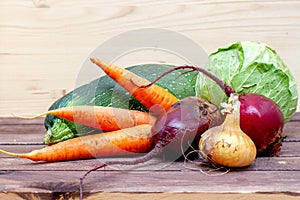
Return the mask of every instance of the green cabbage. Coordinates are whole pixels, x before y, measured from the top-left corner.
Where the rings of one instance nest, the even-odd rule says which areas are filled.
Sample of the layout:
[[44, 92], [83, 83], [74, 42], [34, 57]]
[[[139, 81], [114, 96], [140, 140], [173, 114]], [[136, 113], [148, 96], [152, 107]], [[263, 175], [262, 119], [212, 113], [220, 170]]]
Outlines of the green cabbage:
[[[247, 41], [243, 41], [241, 42], [237, 42], [226, 47], [218, 49], [218, 51], [210, 55], [208, 62], [204, 68], [215, 75], [234, 89], [238, 94], [245, 93], [259, 93], [271, 99], [279, 105], [284, 115], [286, 123], [290, 119], [297, 109], [298, 95], [296, 82], [288, 68], [283, 62], [274, 50], [267, 46], [266, 44]], [[225, 94], [217, 84], [202, 74], [200, 73], [197, 78], [196, 85], [196, 95], [206, 99], [217, 105], [227, 100], [227, 98]]]

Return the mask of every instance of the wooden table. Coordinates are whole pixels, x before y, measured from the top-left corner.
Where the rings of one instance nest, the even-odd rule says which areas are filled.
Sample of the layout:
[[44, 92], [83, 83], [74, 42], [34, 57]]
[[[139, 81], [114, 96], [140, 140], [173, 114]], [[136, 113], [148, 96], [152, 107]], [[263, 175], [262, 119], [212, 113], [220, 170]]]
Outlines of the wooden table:
[[[214, 176], [202, 173], [196, 165], [189, 163], [185, 165], [181, 162], [167, 163], [157, 159], [144, 164], [132, 167], [124, 167], [118, 166], [95, 172], [89, 175], [84, 181], [84, 199], [158, 199], [265, 199], [300, 199], [300, 113], [298, 113], [285, 126], [283, 135], [287, 136], [282, 148], [280, 157], [271, 157], [257, 158], [250, 167], [238, 170], [232, 170], [228, 173], [223, 175], [219, 172]], [[0, 199], [74, 199], [79, 199], [79, 179], [87, 169], [91, 169], [93, 165], [101, 161], [96, 159], [54, 163], [36, 163], [29, 160], [0, 155]], [[45, 130], [43, 126], [43, 119], [29, 121], [12, 118], [0, 118], [0, 148], [14, 152], [25, 152], [43, 147], [42, 141]]]

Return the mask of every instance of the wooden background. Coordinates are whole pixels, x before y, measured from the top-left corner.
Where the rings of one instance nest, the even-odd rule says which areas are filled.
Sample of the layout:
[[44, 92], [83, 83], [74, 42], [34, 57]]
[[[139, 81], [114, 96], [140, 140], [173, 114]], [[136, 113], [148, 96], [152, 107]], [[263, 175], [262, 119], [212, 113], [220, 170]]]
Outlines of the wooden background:
[[[300, 88], [299, 54], [300, 50], [300, 0], [266, 0], [254, 1], [242, 0], [238, 1], [232, 0], [209, 0], [189, 1], [169, 0], [155, 1], [149, 0], [145, 1], [113, 0], [74, 0], [0, 0], [0, 116], [11, 116], [11, 113], [20, 114], [34, 114], [44, 111], [58, 98], [75, 87], [78, 74], [84, 61], [95, 48], [112, 37], [128, 31], [143, 28], [162, 28], [178, 32], [193, 40], [209, 53], [214, 52], [217, 48], [239, 40], [248, 40], [264, 42], [276, 50], [288, 66], [298, 81], [298, 88]], [[120, 61], [124, 66], [144, 61], [157, 62], [170, 62], [172, 58], [164, 59], [158, 56], [154, 56], [150, 53], [146, 55], [130, 55]]]

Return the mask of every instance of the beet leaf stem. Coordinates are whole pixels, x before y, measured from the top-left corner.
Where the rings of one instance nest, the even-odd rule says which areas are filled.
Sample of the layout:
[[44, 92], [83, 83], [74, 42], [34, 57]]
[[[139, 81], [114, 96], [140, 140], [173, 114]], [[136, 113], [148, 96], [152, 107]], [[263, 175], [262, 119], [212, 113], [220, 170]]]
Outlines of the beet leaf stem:
[[[187, 72], [197, 71], [202, 73], [217, 83], [229, 98], [230, 94], [235, 93], [234, 89], [233, 88], [229, 86], [217, 77], [211, 73], [202, 68], [194, 66], [190, 66], [186, 65], [185, 66], [181, 66], [175, 67], [165, 72], [160, 75], [155, 79], [149, 83], [150, 84], [139, 86], [140, 85], [136, 85], [141, 88], [145, 88], [149, 87], [155, 83], [163, 77], [168, 74], [174, 71], [181, 69], [191, 69]], [[133, 80], [131, 81], [135, 84], [133, 81]], [[184, 71], [183, 74], [185, 73]]]

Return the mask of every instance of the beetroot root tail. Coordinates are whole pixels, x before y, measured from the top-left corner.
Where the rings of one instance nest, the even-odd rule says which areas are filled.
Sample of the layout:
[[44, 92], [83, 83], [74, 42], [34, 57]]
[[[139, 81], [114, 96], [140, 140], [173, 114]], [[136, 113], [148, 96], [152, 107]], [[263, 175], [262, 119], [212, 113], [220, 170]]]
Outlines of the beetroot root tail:
[[153, 149], [149, 152], [143, 156], [139, 157], [135, 159], [129, 160], [109, 161], [105, 163], [102, 163], [97, 165], [93, 168], [87, 171], [80, 179], [80, 200], [83, 200], [83, 182], [84, 180], [87, 176], [89, 174], [92, 172], [105, 167], [107, 166], [120, 164], [123, 165], [133, 165], [146, 162], [150, 160], [154, 157], [158, 155], [163, 152], [163, 146], [164, 148], [165, 144], [157, 143]]

